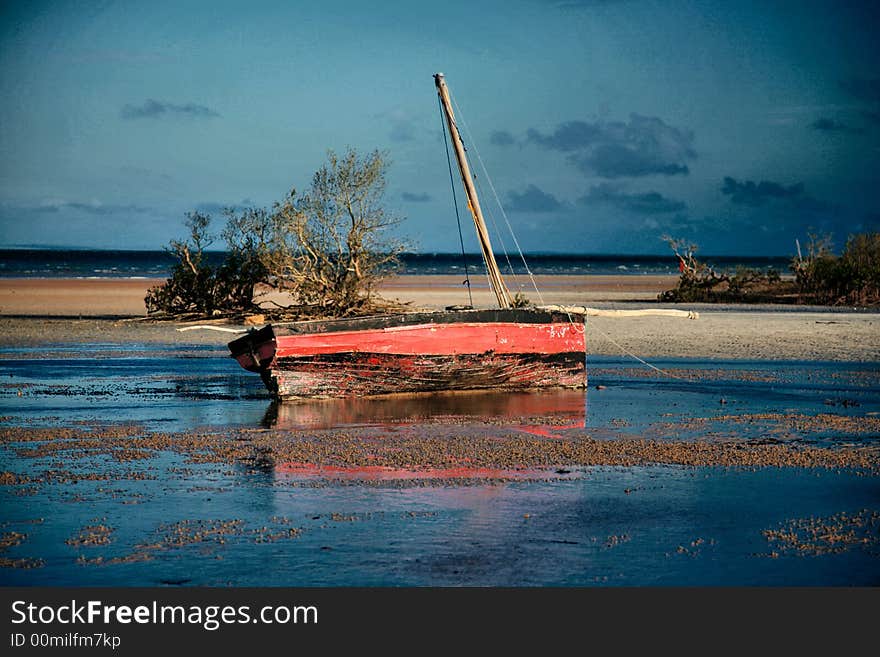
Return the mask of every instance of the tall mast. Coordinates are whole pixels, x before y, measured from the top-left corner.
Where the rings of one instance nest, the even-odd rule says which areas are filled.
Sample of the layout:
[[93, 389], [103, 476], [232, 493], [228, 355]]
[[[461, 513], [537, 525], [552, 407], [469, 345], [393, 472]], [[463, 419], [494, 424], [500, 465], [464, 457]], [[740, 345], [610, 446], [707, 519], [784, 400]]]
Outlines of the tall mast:
[[511, 308], [512, 304], [510, 293], [503, 280], [495, 258], [467, 160], [464, 146], [457, 127], [449, 95], [449, 91], [442, 73], [436, 73], [434, 78], [452, 140], [460, 172], [468, 200], [468, 207], [473, 217], [481, 249], [487, 268], [491, 285], [496, 296], [500, 308]]

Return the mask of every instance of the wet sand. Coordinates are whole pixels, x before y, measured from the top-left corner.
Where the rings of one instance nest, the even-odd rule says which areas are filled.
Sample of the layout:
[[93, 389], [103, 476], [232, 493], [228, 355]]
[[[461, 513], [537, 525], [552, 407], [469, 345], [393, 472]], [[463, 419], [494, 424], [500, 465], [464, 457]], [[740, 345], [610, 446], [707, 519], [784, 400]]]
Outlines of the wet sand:
[[[613, 437], [594, 438], [580, 428], [560, 428], [543, 424], [545, 418], [529, 418], [542, 430], [540, 435], [531, 435], [522, 428], [531, 427], [523, 417], [514, 426], [499, 426], [491, 421], [449, 426], [444, 420], [400, 427], [391, 435], [384, 426], [302, 431], [252, 429], [209, 432], [153, 433], [132, 425], [67, 428], [0, 427], [0, 446], [12, 446], [20, 459], [55, 458], [70, 465], [101, 456], [108, 457], [105, 466], [85, 473], [65, 468], [44, 470], [33, 475], [5, 472], [0, 477], [0, 485], [40, 485], [52, 482], [153, 479], [136, 466], [167, 450], [186, 457], [186, 463], [238, 465], [259, 470], [290, 472], [330, 480], [345, 479], [345, 474], [405, 473], [413, 476], [386, 477], [391, 481], [467, 478], [501, 480], [512, 478], [559, 479], [573, 473], [564, 469], [597, 466], [628, 467], [661, 464], [695, 467], [793, 467], [834, 470], [847, 469], [876, 476], [880, 470], [880, 451], [875, 445], [815, 446], [793, 441], [670, 439], [670, 435], [688, 428], [687, 423], [671, 423], [660, 439], [632, 438], [615, 429]], [[878, 418], [860, 418], [848, 432], [839, 430], [839, 435], [875, 434], [880, 426]], [[775, 426], [791, 419], [785, 414], [770, 419]], [[118, 468], [118, 464], [130, 465], [132, 469]], [[744, 420], [733, 418], [731, 424]]]
[[[631, 438], [622, 430], [590, 431], [558, 424], [555, 417], [469, 419], [464, 425], [441, 417], [417, 424], [299, 430], [248, 428], [171, 433], [149, 431], [138, 425], [81, 424], [65, 428], [0, 426], [0, 448], [16, 471], [0, 472], [0, 495], [15, 512], [0, 516], [0, 579], [9, 583], [164, 585], [370, 584], [375, 585], [656, 584], [659, 571], [667, 584], [794, 584], [871, 585], [875, 582], [880, 512], [875, 508], [878, 448], [857, 436], [878, 431], [876, 416], [845, 422], [834, 439], [812, 438], [802, 431], [803, 417], [778, 414], [763, 419], [786, 432], [793, 421], [798, 437], [774, 442], [752, 436], [680, 438], [692, 429], [690, 421], [671, 423], [659, 438]], [[269, 560], [298, 565], [292, 569], [273, 567], [270, 574], [240, 563]], [[533, 423], [549, 421], [541, 434]]]
[[[663, 306], [698, 310], [701, 319], [691, 320], [652, 317], [619, 319], [591, 317], [588, 322], [588, 353], [598, 355], [635, 354], [643, 358], [674, 357], [789, 360], [880, 361], [880, 313], [838, 309], [772, 306], [721, 306], [691, 304], [675, 306]], [[143, 295], [156, 280], [104, 279], [4, 279], [0, 285], [0, 347], [31, 346], [42, 344], [104, 342], [111, 343], [167, 343], [179, 345], [224, 345], [228, 336], [212, 331], [177, 332], [178, 323], [134, 321], [143, 317]], [[656, 293], [673, 285], [675, 277], [649, 276], [542, 276], [538, 282], [547, 303], [590, 305], [602, 308], [632, 308], [655, 307]], [[466, 301], [457, 276], [402, 276], [387, 282], [382, 293], [417, 307], [439, 308]], [[488, 290], [475, 287], [475, 304], [492, 305]]]

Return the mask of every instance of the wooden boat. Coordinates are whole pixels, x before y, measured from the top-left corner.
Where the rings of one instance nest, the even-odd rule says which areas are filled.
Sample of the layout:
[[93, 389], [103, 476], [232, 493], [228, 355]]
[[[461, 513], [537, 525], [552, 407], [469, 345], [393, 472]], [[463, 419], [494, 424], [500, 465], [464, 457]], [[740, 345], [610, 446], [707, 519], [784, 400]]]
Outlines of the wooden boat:
[[399, 314], [349, 319], [301, 322], [255, 330], [229, 343], [231, 354], [245, 370], [259, 373], [271, 393], [282, 400], [312, 399], [467, 390], [530, 390], [562, 387], [583, 388], [586, 384], [585, 316], [569, 309], [516, 309], [495, 259], [443, 74], [437, 73], [434, 78], [491, 285], [500, 308], [492, 310], [454, 310]]
[[584, 329], [566, 313], [509, 309], [415, 313], [341, 320], [296, 323], [282, 329], [266, 326], [229, 343], [229, 349], [244, 369], [259, 373], [268, 389], [280, 399], [305, 399], [487, 389], [496, 390], [518, 390], [557, 387], [579, 388], [586, 384]]

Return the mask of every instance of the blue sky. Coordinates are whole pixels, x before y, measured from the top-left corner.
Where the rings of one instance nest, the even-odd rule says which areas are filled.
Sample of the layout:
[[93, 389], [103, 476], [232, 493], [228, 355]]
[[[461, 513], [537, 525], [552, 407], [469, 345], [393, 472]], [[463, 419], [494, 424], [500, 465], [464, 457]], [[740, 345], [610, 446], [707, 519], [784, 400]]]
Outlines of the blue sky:
[[[692, 239], [704, 253], [788, 254], [809, 232], [832, 233], [840, 242], [851, 232], [880, 229], [880, 46], [875, 36], [880, 10], [874, 2], [758, 2], [615, 0], [510, 0], [502, 2], [154, 2], [6, 2], [0, 11], [0, 244], [156, 249], [183, 233], [183, 212], [232, 205], [270, 205], [293, 187], [304, 188], [330, 148], [389, 151], [387, 206], [405, 218], [398, 231], [419, 251], [457, 251], [458, 242], [432, 74], [443, 70], [462, 115], [472, 161], [478, 153], [490, 176], [480, 175], [483, 205], [504, 225], [492, 193], [493, 186], [525, 251], [664, 253], [663, 234]], [[495, 249], [514, 246], [503, 233]], [[467, 247], [478, 250], [466, 224]]]

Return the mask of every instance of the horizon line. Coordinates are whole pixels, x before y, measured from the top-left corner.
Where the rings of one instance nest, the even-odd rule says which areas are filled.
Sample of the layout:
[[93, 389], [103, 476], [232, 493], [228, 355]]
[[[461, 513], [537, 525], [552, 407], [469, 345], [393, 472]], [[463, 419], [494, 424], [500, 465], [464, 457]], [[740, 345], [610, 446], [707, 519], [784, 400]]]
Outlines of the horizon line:
[[[0, 245], [0, 251], [94, 252], [101, 253], [170, 253], [164, 248], [124, 248], [102, 247], [14, 244], [12, 245]], [[524, 251], [523, 256], [546, 257], [616, 257], [639, 258], [675, 258], [675, 254], [670, 252], [660, 253], [591, 252], [559, 251]], [[752, 255], [745, 253], [722, 254], [704, 253], [696, 252], [703, 258], [719, 257], [721, 258], [746, 257], [755, 259], [790, 258], [795, 254]], [[404, 251], [401, 255], [462, 257], [461, 252], [449, 251], [426, 251]], [[517, 252], [498, 251], [495, 256], [519, 256]], [[228, 249], [205, 249], [204, 253], [226, 253]], [[480, 252], [465, 252], [466, 257], [483, 258]]]

